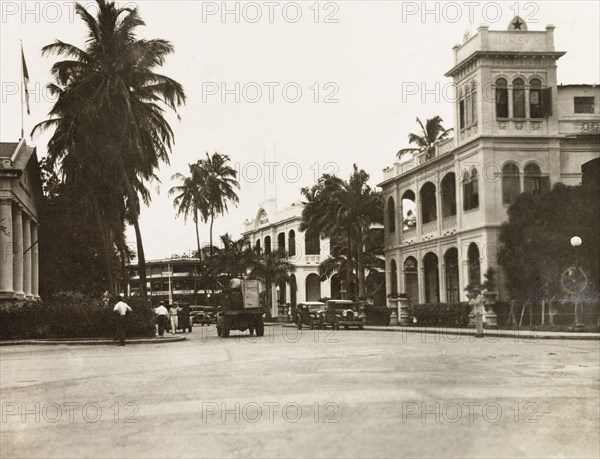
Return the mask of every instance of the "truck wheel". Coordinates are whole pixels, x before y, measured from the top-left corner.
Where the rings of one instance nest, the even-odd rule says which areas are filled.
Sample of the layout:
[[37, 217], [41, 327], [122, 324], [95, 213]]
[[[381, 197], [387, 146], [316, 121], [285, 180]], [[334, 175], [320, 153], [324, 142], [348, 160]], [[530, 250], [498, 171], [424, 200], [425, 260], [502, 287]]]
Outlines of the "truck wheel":
[[254, 331], [255, 333], [254, 327], [250, 326], [252, 327], [249, 327], [249, 333], [251, 336], [254, 335]]
[[259, 316], [256, 321], [255, 325], [256, 333], [257, 336], [260, 337], [264, 336], [264, 322], [262, 316]]
[[326, 323], [322, 323], [321, 325], [321, 329], [325, 330], [327, 329], [327, 325]]

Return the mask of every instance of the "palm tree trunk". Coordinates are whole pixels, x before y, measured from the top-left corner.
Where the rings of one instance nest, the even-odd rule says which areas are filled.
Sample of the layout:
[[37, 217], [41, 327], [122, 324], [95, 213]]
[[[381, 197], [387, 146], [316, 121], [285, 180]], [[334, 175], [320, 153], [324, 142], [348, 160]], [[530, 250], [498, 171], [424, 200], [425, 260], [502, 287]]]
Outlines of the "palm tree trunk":
[[347, 299], [351, 298], [350, 291], [351, 287], [352, 275], [352, 244], [351, 231], [347, 231], [347, 251], [346, 274], [346, 295]]
[[214, 210], [211, 210], [211, 214], [210, 231], [210, 244], [209, 251], [211, 258], [213, 255], [213, 232], [214, 214]]
[[138, 214], [134, 213], [133, 224], [135, 230], [137, 247], [138, 269], [140, 280], [140, 295], [142, 300], [142, 304], [146, 305], [147, 294], [146, 275], [146, 270], [145, 257], [140, 228], [139, 223]]
[[101, 217], [98, 200], [96, 194], [93, 197], [93, 211], [97, 226], [99, 230], [102, 243], [102, 249], [106, 272], [109, 293], [114, 296], [116, 292], [115, 289], [114, 276], [112, 262], [112, 254], [110, 248], [110, 243], [108, 239], [107, 232]]
[[358, 281], [358, 286], [359, 290], [358, 295], [360, 300], [364, 300], [366, 295], [365, 294], [365, 274], [364, 259], [363, 246], [362, 229], [359, 227], [357, 231], [357, 259]]
[[198, 215], [198, 211], [196, 207], [194, 210], [194, 218], [196, 234], [197, 243], [198, 255], [199, 261], [202, 261], [201, 247], [200, 245], [199, 230]]

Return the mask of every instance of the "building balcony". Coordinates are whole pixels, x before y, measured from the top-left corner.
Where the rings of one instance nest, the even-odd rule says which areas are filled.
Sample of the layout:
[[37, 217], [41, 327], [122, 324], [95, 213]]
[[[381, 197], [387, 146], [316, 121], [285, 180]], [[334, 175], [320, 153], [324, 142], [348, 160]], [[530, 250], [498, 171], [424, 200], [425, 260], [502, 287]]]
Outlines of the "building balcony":
[[435, 221], [429, 222], [425, 224], [423, 224], [421, 230], [421, 234], [423, 237], [432, 235], [437, 232], [438, 228], [438, 223], [436, 219]]
[[452, 234], [456, 232], [457, 222], [457, 218], [455, 214], [454, 216], [450, 216], [442, 219], [442, 235], [447, 235]]
[[495, 132], [500, 135], [525, 135], [529, 136], [534, 135], [547, 135], [547, 119], [535, 119], [513, 118], [507, 118], [505, 119], [497, 119], [495, 128]]
[[313, 264], [317, 265], [320, 264], [320, 255], [306, 255], [305, 258], [305, 263], [308, 264]]

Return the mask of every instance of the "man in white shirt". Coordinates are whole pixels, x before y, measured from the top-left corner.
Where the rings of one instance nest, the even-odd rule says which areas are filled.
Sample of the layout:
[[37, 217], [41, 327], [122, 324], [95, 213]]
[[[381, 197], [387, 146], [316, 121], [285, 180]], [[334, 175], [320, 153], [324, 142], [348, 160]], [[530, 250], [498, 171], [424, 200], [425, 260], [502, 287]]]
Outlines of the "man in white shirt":
[[119, 341], [120, 346], [125, 346], [125, 319], [127, 312], [132, 312], [132, 309], [124, 302], [124, 298], [122, 294], [119, 295], [119, 300], [113, 309], [113, 311], [117, 316], [116, 333], [116, 337]]
[[155, 313], [157, 317], [158, 327], [158, 331], [159, 337], [163, 337], [165, 331], [168, 323], [168, 310], [164, 305], [164, 301], [160, 301], [160, 305], [155, 309]]

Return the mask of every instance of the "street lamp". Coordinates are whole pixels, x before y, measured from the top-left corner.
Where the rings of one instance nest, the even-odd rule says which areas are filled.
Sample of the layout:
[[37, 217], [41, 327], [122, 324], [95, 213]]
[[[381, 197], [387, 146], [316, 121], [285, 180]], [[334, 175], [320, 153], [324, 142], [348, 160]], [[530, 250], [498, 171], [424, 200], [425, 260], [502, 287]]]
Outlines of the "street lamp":
[[584, 271], [579, 267], [578, 258], [578, 253], [577, 249], [582, 245], [582, 239], [578, 236], [574, 236], [570, 239], [570, 243], [574, 251], [574, 266], [567, 269], [563, 277], [563, 285], [572, 296], [575, 301], [575, 329], [583, 329], [585, 326], [583, 318], [583, 314], [581, 300], [581, 296], [587, 285], [587, 277]]

